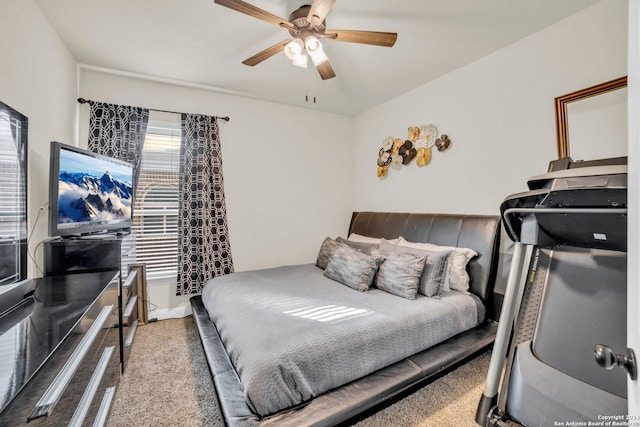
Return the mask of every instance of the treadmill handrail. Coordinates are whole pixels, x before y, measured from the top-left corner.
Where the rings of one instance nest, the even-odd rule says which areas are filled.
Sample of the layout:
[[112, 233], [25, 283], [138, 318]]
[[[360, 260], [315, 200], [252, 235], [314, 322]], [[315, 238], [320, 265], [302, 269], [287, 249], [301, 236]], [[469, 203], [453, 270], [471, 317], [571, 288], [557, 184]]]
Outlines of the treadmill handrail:
[[[512, 213], [560, 213], [567, 214], [571, 213], [584, 214], [627, 214], [627, 208], [508, 208], [503, 213], [503, 219], [505, 224], [508, 228], [511, 236], [517, 236], [511, 224], [509, 217]], [[520, 237], [518, 235], [518, 241], [520, 241]]]

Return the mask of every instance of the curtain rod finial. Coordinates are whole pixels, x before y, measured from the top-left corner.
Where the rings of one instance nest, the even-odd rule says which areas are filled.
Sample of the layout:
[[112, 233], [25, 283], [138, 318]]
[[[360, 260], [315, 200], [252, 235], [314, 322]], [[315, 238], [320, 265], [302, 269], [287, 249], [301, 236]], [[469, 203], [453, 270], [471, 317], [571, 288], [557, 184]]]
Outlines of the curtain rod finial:
[[82, 104], [88, 103], [89, 101], [81, 97], [77, 99], [77, 103], [78, 102]]

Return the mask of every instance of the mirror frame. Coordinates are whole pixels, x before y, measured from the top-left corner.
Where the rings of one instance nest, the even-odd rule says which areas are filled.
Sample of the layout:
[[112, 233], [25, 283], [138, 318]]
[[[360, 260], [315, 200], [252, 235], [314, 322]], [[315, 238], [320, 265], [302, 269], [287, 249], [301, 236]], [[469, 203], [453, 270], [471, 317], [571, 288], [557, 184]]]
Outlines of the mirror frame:
[[569, 103], [609, 92], [623, 88], [627, 86], [627, 77], [625, 76], [577, 91], [555, 98], [556, 123], [558, 156], [560, 158], [570, 157], [570, 153], [568, 129], [568, 117], [567, 112]]

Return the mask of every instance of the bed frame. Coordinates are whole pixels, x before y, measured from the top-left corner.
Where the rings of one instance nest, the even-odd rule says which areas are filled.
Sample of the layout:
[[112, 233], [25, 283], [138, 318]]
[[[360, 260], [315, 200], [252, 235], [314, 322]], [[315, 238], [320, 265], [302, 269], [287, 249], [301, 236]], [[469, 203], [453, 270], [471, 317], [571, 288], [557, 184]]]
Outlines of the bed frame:
[[501, 298], [498, 284], [504, 282], [503, 272], [508, 272], [508, 267], [500, 255], [504, 250], [504, 241], [501, 237], [499, 216], [363, 212], [353, 212], [349, 233], [392, 239], [401, 235], [410, 241], [471, 248], [481, 254], [469, 263], [470, 290], [482, 299], [487, 308], [487, 319], [480, 325], [399, 362], [317, 397], [311, 401], [267, 417], [261, 418], [252, 412], [245, 401], [241, 384], [225, 350], [216, 328], [204, 307], [200, 296], [191, 297], [192, 310], [213, 380], [223, 420], [227, 426], [331, 426], [341, 424], [375, 408], [383, 405], [396, 395], [432, 381], [451, 368], [460, 364], [492, 345], [496, 334]]

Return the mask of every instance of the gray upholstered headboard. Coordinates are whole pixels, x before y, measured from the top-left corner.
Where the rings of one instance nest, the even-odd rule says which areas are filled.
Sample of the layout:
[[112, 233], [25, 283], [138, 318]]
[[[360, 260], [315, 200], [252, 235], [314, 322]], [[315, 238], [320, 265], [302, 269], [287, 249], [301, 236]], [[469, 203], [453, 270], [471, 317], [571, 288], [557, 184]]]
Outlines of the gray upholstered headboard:
[[468, 267], [470, 278], [470, 290], [485, 302], [491, 304], [492, 294], [498, 263], [498, 250], [500, 238], [500, 216], [414, 213], [361, 212], [353, 212], [349, 232], [367, 236], [391, 239], [401, 236], [409, 241], [418, 242], [426, 242], [444, 246], [453, 246], [470, 248], [476, 250], [480, 255], [472, 259]]

